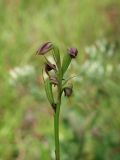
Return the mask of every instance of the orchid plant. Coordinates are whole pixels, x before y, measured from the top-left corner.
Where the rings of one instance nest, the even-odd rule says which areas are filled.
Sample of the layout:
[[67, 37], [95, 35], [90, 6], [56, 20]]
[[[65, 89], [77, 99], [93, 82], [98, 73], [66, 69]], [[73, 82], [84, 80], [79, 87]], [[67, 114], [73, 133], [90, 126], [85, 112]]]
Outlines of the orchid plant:
[[[65, 54], [62, 61], [61, 60], [60, 52], [59, 51], [58, 47], [50, 42], [46, 42], [40, 46], [36, 53], [38, 55], [42, 55], [45, 59], [45, 65], [43, 71], [43, 77], [46, 94], [46, 95], [51, 106], [53, 110], [54, 114], [54, 126], [55, 144], [55, 156], [56, 160], [60, 160], [60, 152], [59, 133], [59, 121], [60, 109], [62, 96], [63, 92], [66, 97], [70, 97], [72, 93], [73, 90], [71, 85], [68, 85], [68, 82], [69, 78], [66, 80], [64, 76], [70, 64], [72, 59], [76, 58], [78, 51], [76, 48], [68, 48], [67, 53], [68, 54]], [[50, 62], [46, 56], [46, 52], [47, 53], [51, 51], [52, 52], [52, 56], [54, 60], [54, 64]], [[58, 88], [57, 89], [57, 93], [55, 95], [54, 91], [54, 87]], [[44, 77], [44, 72], [47, 76], [47, 78]]]

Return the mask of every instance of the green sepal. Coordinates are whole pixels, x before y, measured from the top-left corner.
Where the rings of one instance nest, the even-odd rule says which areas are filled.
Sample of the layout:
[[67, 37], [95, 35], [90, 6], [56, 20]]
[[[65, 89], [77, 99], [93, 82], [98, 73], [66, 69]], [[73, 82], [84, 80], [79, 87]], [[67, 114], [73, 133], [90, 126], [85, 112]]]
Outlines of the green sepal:
[[58, 68], [59, 70], [61, 67], [60, 53], [58, 47], [54, 45], [53, 50], [53, 56], [55, 61]]
[[62, 82], [62, 76], [61, 63], [60, 53], [58, 47], [55, 45], [54, 44], [53, 51], [53, 56], [56, 63], [57, 69], [58, 69], [57, 76], [60, 82], [61, 80]]
[[69, 55], [70, 54], [65, 54], [63, 58], [62, 65], [62, 75], [64, 75], [64, 74], [67, 70], [71, 62], [71, 58], [72, 59]]
[[47, 97], [49, 102], [53, 108], [55, 106], [53, 94], [52, 89], [52, 85], [49, 79], [46, 79], [44, 82], [46, 94]]

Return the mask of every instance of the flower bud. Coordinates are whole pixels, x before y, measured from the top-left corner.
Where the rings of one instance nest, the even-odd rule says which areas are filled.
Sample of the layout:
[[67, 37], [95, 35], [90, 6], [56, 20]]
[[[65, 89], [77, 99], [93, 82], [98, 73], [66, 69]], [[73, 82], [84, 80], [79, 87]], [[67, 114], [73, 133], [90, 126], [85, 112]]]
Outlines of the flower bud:
[[69, 48], [68, 50], [68, 54], [69, 54], [71, 58], [75, 58], [77, 56], [78, 52], [79, 51], [75, 48]]
[[70, 97], [71, 96], [73, 91], [72, 87], [65, 87], [64, 90], [64, 95], [68, 97]]
[[49, 51], [53, 49], [53, 44], [51, 42], [47, 42], [43, 44], [42, 44], [37, 51], [36, 54], [41, 55], [43, 55]]

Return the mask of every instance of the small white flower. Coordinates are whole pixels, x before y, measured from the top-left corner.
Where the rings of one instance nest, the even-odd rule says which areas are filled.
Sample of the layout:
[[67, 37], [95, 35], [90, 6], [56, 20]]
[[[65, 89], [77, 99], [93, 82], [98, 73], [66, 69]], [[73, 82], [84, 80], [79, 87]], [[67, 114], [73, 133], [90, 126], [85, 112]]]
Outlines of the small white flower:
[[95, 74], [103, 75], [104, 73], [104, 68], [100, 62], [98, 61], [88, 61], [88, 60], [83, 64], [82, 68], [82, 72], [83, 70], [85, 74], [86, 73], [88, 75], [97, 75]]
[[107, 50], [106, 49], [107, 42], [105, 38], [104, 38], [100, 40], [98, 40], [97, 39], [96, 44], [99, 50], [103, 53]]
[[86, 46], [85, 51], [90, 57], [91, 58], [95, 58], [97, 53], [97, 49], [95, 45], [91, 45], [93, 46], [87, 47]]
[[115, 44], [111, 44], [110, 48], [108, 52], [108, 56], [110, 57], [114, 54]]
[[12, 69], [9, 71], [10, 79], [9, 80], [10, 84], [15, 84], [19, 78], [23, 78], [30, 75], [34, 74], [35, 70], [34, 70], [33, 66], [29, 65], [27, 65], [20, 67], [16, 67]]

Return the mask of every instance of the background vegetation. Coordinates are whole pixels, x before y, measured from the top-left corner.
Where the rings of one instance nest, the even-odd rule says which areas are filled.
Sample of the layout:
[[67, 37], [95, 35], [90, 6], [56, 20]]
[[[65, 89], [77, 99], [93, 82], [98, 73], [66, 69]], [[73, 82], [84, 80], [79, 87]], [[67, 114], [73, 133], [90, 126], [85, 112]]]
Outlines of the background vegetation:
[[35, 51], [42, 42], [51, 41], [57, 44], [61, 50], [61, 55], [65, 54], [67, 47], [77, 47], [79, 51], [77, 60], [71, 65], [70, 72], [71, 76], [78, 75], [74, 80], [74, 95], [69, 99], [63, 98], [62, 108], [61, 109], [60, 130], [61, 152], [61, 160], [119, 160], [120, 158], [120, 37], [120, 0], [104, 0], [100, 1], [92, 0], [32, 0], [0, 0], [0, 160], [54, 160], [53, 124], [52, 111], [46, 98], [41, 75], [41, 69], [43, 61], [40, 57], [35, 57]]

